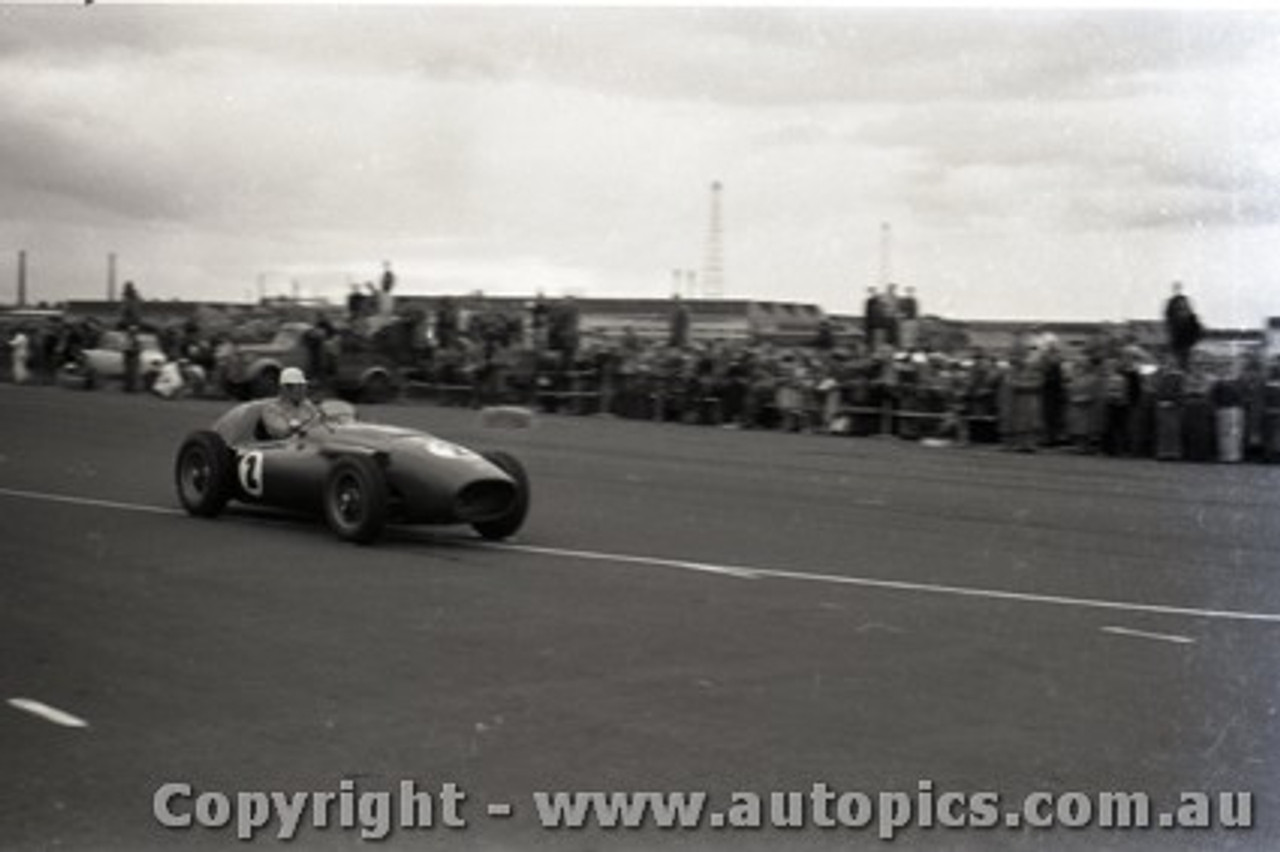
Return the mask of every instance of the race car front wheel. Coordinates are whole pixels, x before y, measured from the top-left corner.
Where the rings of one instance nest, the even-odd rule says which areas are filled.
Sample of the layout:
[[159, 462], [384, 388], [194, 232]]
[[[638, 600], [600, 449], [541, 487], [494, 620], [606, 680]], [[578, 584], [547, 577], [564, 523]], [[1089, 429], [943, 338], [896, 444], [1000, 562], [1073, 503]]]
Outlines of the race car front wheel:
[[501, 540], [515, 534], [522, 526], [527, 516], [531, 501], [531, 492], [529, 478], [522, 464], [515, 456], [503, 451], [483, 452], [484, 457], [505, 472], [515, 481], [517, 488], [517, 496], [505, 514], [492, 521], [473, 523], [473, 529], [484, 538], [490, 540]]
[[180, 501], [187, 512], [194, 516], [213, 517], [221, 512], [230, 498], [232, 491], [232, 474], [231, 453], [225, 442], [217, 433], [205, 430], [192, 433], [181, 446], [175, 462], [175, 481]]
[[323, 505], [326, 520], [331, 529], [342, 539], [362, 544], [372, 542], [381, 533], [386, 521], [388, 496], [386, 483], [382, 470], [374, 460], [363, 456], [349, 456], [335, 462], [326, 480]]

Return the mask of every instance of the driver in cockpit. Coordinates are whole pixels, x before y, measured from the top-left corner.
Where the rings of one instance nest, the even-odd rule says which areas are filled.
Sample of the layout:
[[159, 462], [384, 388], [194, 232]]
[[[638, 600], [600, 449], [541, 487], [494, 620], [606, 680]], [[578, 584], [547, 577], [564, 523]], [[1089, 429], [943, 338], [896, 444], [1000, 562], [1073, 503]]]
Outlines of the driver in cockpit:
[[270, 439], [283, 439], [295, 434], [301, 427], [320, 417], [320, 409], [306, 396], [307, 382], [304, 373], [296, 367], [287, 367], [280, 374], [278, 396], [263, 406], [261, 414], [262, 429]]

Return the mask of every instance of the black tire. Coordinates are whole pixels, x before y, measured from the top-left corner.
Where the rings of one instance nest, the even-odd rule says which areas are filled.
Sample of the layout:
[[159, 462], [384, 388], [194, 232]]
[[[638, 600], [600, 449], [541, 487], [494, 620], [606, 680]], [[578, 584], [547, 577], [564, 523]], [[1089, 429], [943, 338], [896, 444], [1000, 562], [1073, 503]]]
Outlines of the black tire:
[[361, 402], [368, 404], [381, 404], [391, 402], [395, 396], [395, 385], [391, 378], [386, 372], [379, 370], [365, 376], [361, 389], [360, 396]]
[[190, 434], [180, 448], [175, 461], [175, 482], [180, 502], [190, 515], [202, 517], [214, 517], [224, 509], [233, 492], [233, 471], [232, 454], [222, 437], [213, 431], [203, 430]]
[[268, 398], [277, 396], [279, 392], [279, 386], [280, 368], [273, 366], [266, 366], [255, 375], [250, 384], [252, 398]]
[[363, 456], [348, 456], [340, 459], [331, 468], [324, 485], [323, 506], [325, 519], [332, 530], [343, 540], [364, 544], [374, 541], [384, 529], [387, 514], [388, 490], [382, 469], [373, 459]]
[[473, 529], [486, 540], [502, 540], [515, 534], [523, 525], [531, 505], [531, 490], [529, 478], [523, 465], [515, 456], [503, 451], [482, 452], [483, 457], [504, 471], [515, 480], [518, 490], [517, 499], [507, 513], [498, 519], [472, 524]]

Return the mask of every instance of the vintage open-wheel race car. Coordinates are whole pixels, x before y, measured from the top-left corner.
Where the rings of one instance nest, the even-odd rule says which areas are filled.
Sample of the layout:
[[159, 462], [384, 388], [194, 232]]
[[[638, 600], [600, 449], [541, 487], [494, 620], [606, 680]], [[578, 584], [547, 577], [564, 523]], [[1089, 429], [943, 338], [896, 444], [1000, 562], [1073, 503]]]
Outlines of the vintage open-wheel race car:
[[477, 452], [419, 430], [360, 422], [352, 405], [335, 399], [322, 402], [310, 422], [302, 423], [286, 438], [270, 438], [264, 430], [261, 414], [269, 399], [240, 404], [220, 417], [210, 429], [192, 432], [181, 444], [175, 460], [175, 482], [180, 502], [191, 515], [209, 517], [219, 515], [230, 500], [321, 515], [340, 538], [359, 543], [373, 542], [387, 523], [448, 525], [465, 523], [486, 539], [499, 540], [515, 534], [523, 525], [530, 507], [530, 483], [522, 463], [507, 451]]

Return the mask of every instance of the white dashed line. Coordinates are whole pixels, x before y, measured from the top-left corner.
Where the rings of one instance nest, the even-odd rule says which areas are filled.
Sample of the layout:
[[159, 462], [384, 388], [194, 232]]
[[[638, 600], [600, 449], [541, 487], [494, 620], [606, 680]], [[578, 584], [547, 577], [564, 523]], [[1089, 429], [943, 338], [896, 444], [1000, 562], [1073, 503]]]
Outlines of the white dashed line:
[[1181, 635], [1156, 633], [1115, 626], [1105, 626], [1100, 628], [1101, 632], [1117, 635], [1180, 644], [1195, 644], [1196, 640], [1192, 637]]
[[16, 709], [32, 714], [52, 723], [65, 727], [82, 728], [88, 727], [88, 722], [64, 711], [41, 702], [26, 698], [11, 698], [7, 702]]
[[[1280, 624], [1280, 613], [1214, 609], [1021, 592], [1006, 590], [854, 576], [712, 563], [650, 556], [555, 548], [515, 543], [487, 543], [476, 541], [467, 543], [475, 547], [593, 561], [656, 566], [727, 576], [739, 579], [778, 579], [1012, 602], [1211, 619]], [[67, 504], [167, 515], [184, 515], [181, 509], [11, 489], [0, 488], [0, 496], [49, 501]]]

